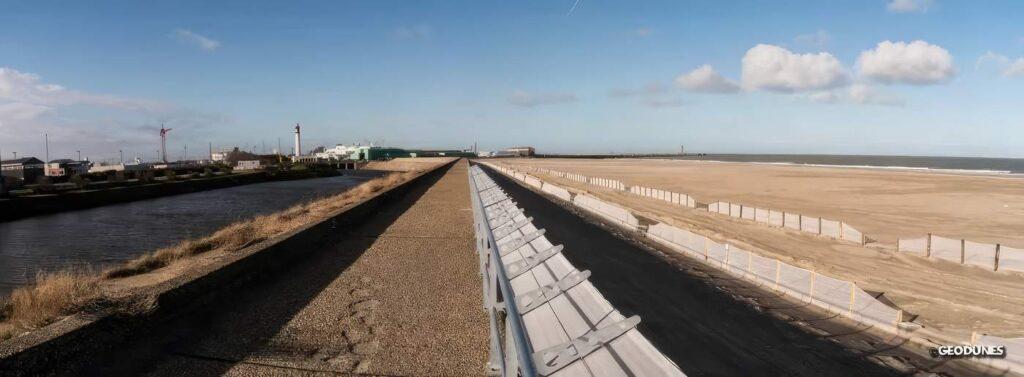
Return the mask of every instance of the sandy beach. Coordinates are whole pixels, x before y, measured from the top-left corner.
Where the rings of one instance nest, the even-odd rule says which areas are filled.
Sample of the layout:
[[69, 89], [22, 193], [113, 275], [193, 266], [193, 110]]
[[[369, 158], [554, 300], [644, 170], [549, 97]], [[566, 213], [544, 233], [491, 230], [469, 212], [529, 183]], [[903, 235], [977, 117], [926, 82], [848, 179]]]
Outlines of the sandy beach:
[[[500, 161], [513, 165], [527, 165], [620, 180], [629, 185], [641, 185], [692, 194], [701, 202], [724, 200], [847, 221], [882, 244], [894, 243], [897, 236], [916, 236], [931, 233], [1018, 246], [1024, 244], [1024, 180], [1018, 178], [884, 170], [656, 160], [517, 159]], [[545, 180], [627, 206], [641, 216], [695, 230], [710, 237], [837, 278], [853, 281], [865, 289], [882, 292], [910, 315], [921, 315], [915, 322], [961, 339], [968, 339], [972, 330], [1004, 336], [1024, 336], [1024, 274], [998, 273], [944, 261], [896, 254], [886, 247], [860, 246], [695, 210], [681, 208], [619, 191], [604, 189], [549, 175], [540, 175]]]
[[530, 159], [506, 161], [513, 164], [522, 164], [619, 180], [629, 185], [639, 185], [688, 194], [703, 202], [725, 201], [845, 221], [882, 243], [895, 243], [897, 237], [910, 238], [922, 236], [927, 233], [1024, 248], [1024, 176], [975, 175], [886, 169], [821, 167], [743, 163], [658, 160], [607, 159]]

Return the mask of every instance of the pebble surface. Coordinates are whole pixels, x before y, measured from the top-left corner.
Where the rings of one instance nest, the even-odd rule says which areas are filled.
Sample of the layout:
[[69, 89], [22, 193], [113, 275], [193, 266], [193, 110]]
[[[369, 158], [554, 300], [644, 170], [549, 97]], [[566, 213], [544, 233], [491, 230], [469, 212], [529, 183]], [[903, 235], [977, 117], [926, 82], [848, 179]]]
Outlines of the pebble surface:
[[468, 184], [468, 162], [458, 161], [434, 184], [418, 193], [411, 193], [395, 205], [384, 206], [378, 214], [356, 227], [341, 241], [271, 281], [257, 285], [236, 299], [230, 310], [217, 310], [201, 333], [179, 344], [150, 370], [151, 375], [319, 375], [356, 374], [400, 376], [468, 376], [485, 374], [488, 351], [488, 321], [482, 305], [478, 258], [474, 250], [472, 215]]

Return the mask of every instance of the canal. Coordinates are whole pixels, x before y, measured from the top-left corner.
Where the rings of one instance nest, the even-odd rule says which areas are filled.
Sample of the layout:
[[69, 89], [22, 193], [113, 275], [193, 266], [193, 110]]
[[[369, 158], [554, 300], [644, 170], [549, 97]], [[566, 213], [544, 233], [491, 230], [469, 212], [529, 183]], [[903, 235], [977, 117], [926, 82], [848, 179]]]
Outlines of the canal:
[[0, 297], [6, 297], [14, 288], [32, 282], [37, 272], [88, 266], [98, 269], [132, 259], [141, 254], [174, 244], [185, 239], [207, 235], [235, 221], [278, 211], [292, 205], [341, 192], [369, 179], [365, 177], [337, 176], [302, 180], [271, 182], [179, 195], [35, 217], [0, 223]]

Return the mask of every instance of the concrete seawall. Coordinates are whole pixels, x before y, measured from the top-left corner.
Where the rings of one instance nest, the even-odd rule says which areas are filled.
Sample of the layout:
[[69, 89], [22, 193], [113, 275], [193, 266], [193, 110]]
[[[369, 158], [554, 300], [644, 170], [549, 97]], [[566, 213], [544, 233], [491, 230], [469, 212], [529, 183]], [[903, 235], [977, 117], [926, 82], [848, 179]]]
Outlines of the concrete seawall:
[[271, 275], [280, 269], [306, 256], [315, 247], [344, 237], [343, 229], [373, 216], [379, 207], [404, 196], [412, 189], [432, 185], [456, 162], [452, 162], [421, 174], [409, 181], [342, 209], [323, 220], [233, 253], [224, 259], [148, 289], [132, 302], [147, 302], [146, 310], [135, 310], [138, 314], [124, 314], [124, 310], [107, 309], [96, 313], [74, 315], [30, 334], [0, 344], [0, 376], [39, 375], [70, 375], [88, 372], [91, 361], [109, 352], [125, 341], [145, 337], [148, 330], [161, 322], [188, 312], [189, 308], [199, 307], [243, 289], [246, 282]]

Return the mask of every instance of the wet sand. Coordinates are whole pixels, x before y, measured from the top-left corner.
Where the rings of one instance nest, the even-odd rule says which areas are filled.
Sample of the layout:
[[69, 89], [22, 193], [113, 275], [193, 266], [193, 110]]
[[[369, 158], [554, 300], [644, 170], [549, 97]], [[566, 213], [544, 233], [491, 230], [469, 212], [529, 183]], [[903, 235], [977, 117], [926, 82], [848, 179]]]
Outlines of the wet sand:
[[[727, 200], [844, 220], [876, 239], [879, 233], [889, 236], [894, 244], [896, 234], [920, 234], [939, 227], [977, 240], [1002, 241], [1024, 237], [1018, 230], [1024, 229], [1024, 181], [1008, 178], [831, 168], [641, 160], [556, 160], [532, 159], [503, 161], [621, 180], [628, 185], [642, 185], [691, 193], [701, 201]], [[969, 339], [972, 330], [1008, 337], [1024, 335], [1024, 274], [995, 272], [938, 260], [895, 254], [886, 248], [864, 247], [695, 210], [666, 205], [662, 202], [542, 174], [542, 179], [579, 191], [587, 191], [602, 199], [622, 204], [643, 216], [696, 231], [713, 238], [837, 278], [853, 281], [865, 289], [882, 292], [909, 314], [921, 315], [915, 322], [960, 339]], [[999, 216], [983, 216], [977, 207], [1005, 203], [1008, 207]], [[955, 211], [961, 204], [943, 202], [959, 196], [973, 215]], [[829, 198], [836, 198], [838, 209], [828, 209]], [[922, 204], [927, 200], [935, 201], [941, 210]], [[885, 212], [884, 216], [869, 215], [875, 208]], [[985, 232], [991, 222], [1000, 232]], [[902, 204], [876, 204], [883, 200], [896, 201]], [[743, 178], [726, 178], [737, 173]], [[912, 213], [928, 213], [927, 218]]]

